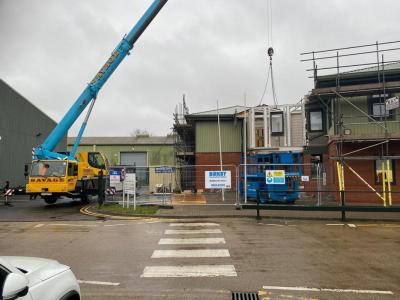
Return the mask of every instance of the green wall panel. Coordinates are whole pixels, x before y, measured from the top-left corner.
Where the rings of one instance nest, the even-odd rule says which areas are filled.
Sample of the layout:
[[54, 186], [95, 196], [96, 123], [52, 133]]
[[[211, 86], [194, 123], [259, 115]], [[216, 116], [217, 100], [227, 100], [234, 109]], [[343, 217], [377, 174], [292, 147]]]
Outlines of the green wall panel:
[[[219, 152], [218, 127], [217, 121], [198, 121], [195, 128], [196, 132], [196, 152]], [[221, 144], [223, 152], [241, 152], [242, 148], [241, 142], [242, 136], [242, 127], [240, 122], [228, 121], [221, 121]]]

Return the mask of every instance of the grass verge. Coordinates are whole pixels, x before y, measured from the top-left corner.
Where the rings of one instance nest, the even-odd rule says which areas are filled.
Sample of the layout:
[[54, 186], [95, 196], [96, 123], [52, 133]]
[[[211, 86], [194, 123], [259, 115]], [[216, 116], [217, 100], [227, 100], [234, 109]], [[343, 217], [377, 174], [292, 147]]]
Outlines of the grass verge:
[[132, 204], [129, 208], [125, 208], [118, 204], [106, 204], [101, 207], [96, 207], [96, 210], [101, 213], [108, 213], [120, 215], [152, 215], [156, 213], [158, 211], [159, 207], [155, 205], [137, 206], [135, 211]]

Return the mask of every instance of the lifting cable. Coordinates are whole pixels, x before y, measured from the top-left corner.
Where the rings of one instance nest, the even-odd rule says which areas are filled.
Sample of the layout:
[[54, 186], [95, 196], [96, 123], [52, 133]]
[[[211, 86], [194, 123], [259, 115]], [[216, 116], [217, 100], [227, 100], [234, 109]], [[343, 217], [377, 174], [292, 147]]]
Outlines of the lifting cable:
[[272, 0], [267, 0], [267, 44], [270, 45], [267, 51], [267, 53], [269, 57], [269, 67], [267, 73], [267, 77], [263, 92], [260, 101], [259, 105], [263, 104], [262, 103], [268, 88], [269, 79], [271, 78], [271, 84], [273, 100], [275, 108], [277, 107], [278, 103], [276, 93], [273, 73], [272, 58], [272, 57], [274, 53], [273, 45], [272, 30]]

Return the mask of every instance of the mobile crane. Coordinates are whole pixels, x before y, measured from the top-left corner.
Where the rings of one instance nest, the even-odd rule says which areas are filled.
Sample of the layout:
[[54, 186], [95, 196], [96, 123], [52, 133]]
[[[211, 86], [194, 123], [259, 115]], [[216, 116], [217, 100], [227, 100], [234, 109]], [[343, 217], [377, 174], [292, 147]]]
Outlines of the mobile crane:
[[[26, 188], [26, 193], [32, 195], [40, 195], [46, 203], [53, 204], [62, 196], [73, 198], [80, 198], [85, 202], [89, 195], [98, 194], [98, 177], [100, 173], [107, 174], [107, 160], [100, 152], [85, 152], [77, 153], [77, 149], [94, 105], [99, 91], [121, 62], [130, 52], [134, 44], [163, 7], [169, 0], [155, 0], [128, 34], [124, 36], [109, 58], [78, 98], [66, 114], [41, 145], [32, 148], [32, 163]], [[53, 151], [57, 145], [88, 105], [89, 107], [73, 146], [69, 153], [61, 153]]]

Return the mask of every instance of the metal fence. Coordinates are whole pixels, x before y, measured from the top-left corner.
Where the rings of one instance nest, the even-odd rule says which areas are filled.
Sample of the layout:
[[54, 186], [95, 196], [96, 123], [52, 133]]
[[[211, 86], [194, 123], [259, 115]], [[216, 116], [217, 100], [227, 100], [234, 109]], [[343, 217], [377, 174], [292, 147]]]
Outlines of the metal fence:
[[[234, 210], [238, 208], [254, 208], [261, 205], [262, 209], [285, 210], [332, 210], [341, 211], [342, 208], [352, 206], [354, 210], [359, 206], [370, 207], [371, 211], [379, 207], [384, 207], [377, 196], [388, 192], [388, 190], [363, 188], [351, 189], [343, 185], [339, 185], [336, 170], [330, 170], [322, 163], [305, 163], [281, 164], [259, 163], [260, 164], [221, 165], [161, 166], [140, 167], [124, 166], [117, 166], [136, 173], [137, 186], [136, 191], [136, 200], [138, 205], [147, 204], [167, 205], [175, 207], [184, 206], [201, 206], [216, 210], [218, 205], [226, 210]], [[400, 192], [394, 187], [391, 191], [393, 199], [393, 207], [398, 207]], [[117, 191], [117, 195], [108, 198], [108, 200], [121, 201], [121, 186]], [[355, 195], [365, 195], [362, 200], [352, 201]]]

